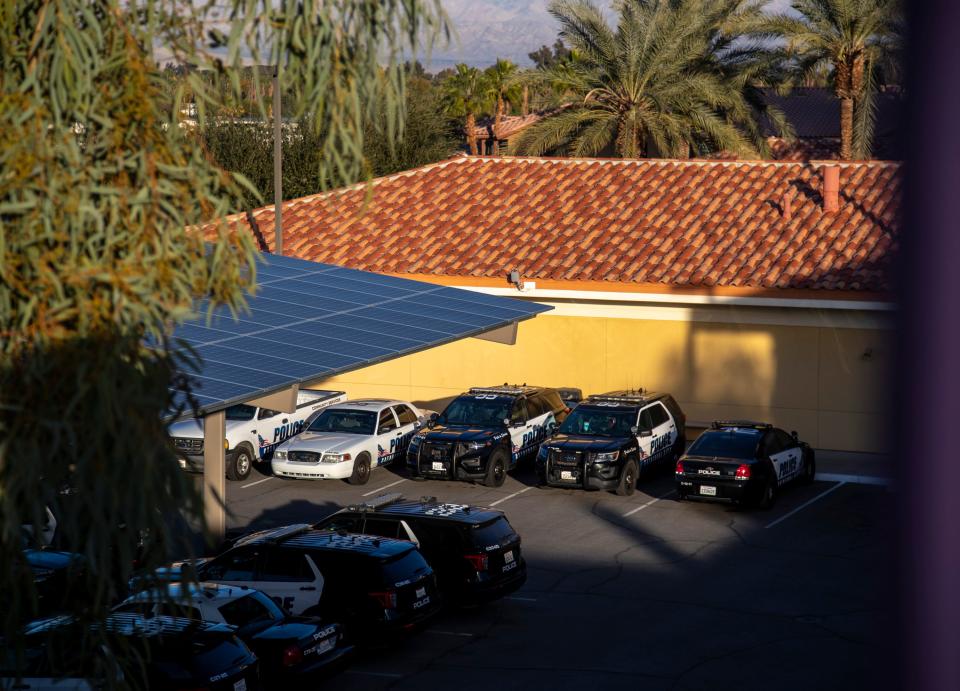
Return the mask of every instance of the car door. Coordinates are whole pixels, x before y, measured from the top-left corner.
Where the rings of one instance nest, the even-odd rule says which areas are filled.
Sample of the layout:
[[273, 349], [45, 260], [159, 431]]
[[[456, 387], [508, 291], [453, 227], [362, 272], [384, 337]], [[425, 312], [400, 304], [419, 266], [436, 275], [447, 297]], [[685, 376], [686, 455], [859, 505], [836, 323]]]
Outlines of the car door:
[[398, 404], [392, 407], [398, 421], [400, 436], [395, 449], [395, 454], [403, 455], [406, 451], [410, 441], [416, 430], [416, 424], [419, 418], [418, 414], [409, 406], [405, 404]]
[[654, 462], [660, 462], [668, 458], [678, 435], [675, 423], [663, 404], [658, 401], [648, 407], [652, 434], [650, 438], [650, 456]]
[[300, 614], [318, 603], [322, 594], [323, 584], [323, 576], [308, 555], [297, 549], [270, 546], [265, 551], [256, 582], [255, 587], [265, 593], [289, 614]]
[[528, 412], [530, 416], [533, 427], [534, 434], [533, 443], [533, 452], [539, 447], [539, 443], [546, 438], [556, 421], [556, 417], [552, 406], [550, 402], [544, 394], [539, 393], [532, 396], [527, 399]]
[[387, 465], [397, 456], [399, 444], [404, 433], [399, 430], [398, 421], [391, 408], [387, 407], [380, 411], [375, 442], [377, 447], [377, 465]]
[[523, 398], [517, 398], [511, 409], [509, 433], [511, 441], [512, 455], [512, 461], [516, 462], [528, 451], [533, 430], [533, 425], [529, 420], [527, 401]]
[[638, 430], [637, 437], [639, 452], [640, 463], [643, 468], [654, 461], [654, 457], [652, 448], [653, 436], [653, 425], [651, 411], [652, 406], [648, 406], [639, 410], [637, 425]]
[[287, 421], [285, 415], [276, 410], [261, 408], [257, 414], [256, 432], [258, 439], [258, 447], [257, 452], [260, 459], [265, 460], [270, 458], [276, 446], [283, 439], [279, 439], [282, 427]]
[[777, 484], [782, 485], [797, 477], [802, 470], [802, 452], [797, 441], [784, 431], [780, 429], [774, 429], [771, 434], [779, 451], [772, 458], [777, 471]]

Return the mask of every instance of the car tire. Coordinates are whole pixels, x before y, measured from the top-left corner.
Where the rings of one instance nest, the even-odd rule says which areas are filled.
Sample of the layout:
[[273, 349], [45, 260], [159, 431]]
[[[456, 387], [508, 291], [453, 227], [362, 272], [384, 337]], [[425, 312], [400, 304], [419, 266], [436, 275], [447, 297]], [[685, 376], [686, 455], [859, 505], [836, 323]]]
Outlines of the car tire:
[[490, 455], [487, 465], [487, 472], [484, 481], [484, 485], [490, 487], [501, 487], [504, 483], [507, 472], [507, 464], [504, 452], [501, 450], [496, 450]]
[[776, 484], [773, 478], [768, 478], [758, 502], [758, 508], [765, 510], [769, 510], [775, 504], [777, 495]]
[[361, 453], [355, 460], [351, 476], [348, 480], [349, 483], [355, 485], [364, 485], [369, 481], [371, 466], [370, 455], [366, 453]]
[[638, 472], [636, 461], [630, 460], [625, 464], [620, 476], [620, 480], [616, 489], [616, 494], [620, 496], [630, 496], [635, 492]]
[[681, 502], [686, 500], [687, 494], [684, 492], [678, 490], [676, 496], [676, 501]]
[[804, 471], [802, 476], [801, 476], [803, 484], [811, 484], [815, 481], [816, 472], [815, 453], [813, 449], [807, 448], [804, 454]]
[[254, 459], [252, 449], [246, 444], [241, 444], [237, 449], [233, 456], [232, 460], [227, 461], [226, 475], [229, 480], [236, 481], [240, 481], [246, 479], [252, 471]]

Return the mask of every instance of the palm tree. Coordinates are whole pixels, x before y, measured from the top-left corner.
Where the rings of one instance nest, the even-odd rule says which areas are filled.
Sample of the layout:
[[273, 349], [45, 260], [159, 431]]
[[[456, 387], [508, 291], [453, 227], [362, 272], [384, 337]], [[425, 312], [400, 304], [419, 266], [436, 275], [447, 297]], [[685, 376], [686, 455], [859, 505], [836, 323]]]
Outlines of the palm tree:
[[522, 99], [522, 87], [516, 82], [517, 66], [508, 60], [498, 58], [495, 64], [489, 67], [484, 73], [489, 87], [496, 100], [493, 131], [494, 135], [494, 153], [497, 153], [497, 140], [499, 136], [501, 123], [508, 103], [513, 106]]
[[[751, 156], [769, 151], [755, 118], [755, 107], [764, 110], [759, 90], [771, 64], [762, 45], [744, 39], [739, 27], [759, 20], [761, 3], [743, 0], [622, 0], [618, 3], [619, 17], [616, 29], [610, 27], [598, 8], [587, 0], [554, 0], [548, 9], [561, 25], [561, 37], [572, 49], [572, 58], [557, 66], [529, 72], [531, 81], [566, 94], [569, 105], [524, 131], [511, 147], [516, 152], [537, 155], [560, 149], [576, 156], [592, 156], [604, 153], [627, 157], [659, 155], [686, 157], [692, 151], [723, 150]], [[790, 134], [780, 113], [771, 109], [766, 113], [784, 134]]]
[[829, 68], [834, 92], [840, 103], [841, 159], [869, 158], [872, 146], [877, 72], [883, 68], [888, 75], [897, 73], [897, 64], [902, 42], [904, 24], [899, 0], [793, 0], [792, 7], [800, 16], [781, 14], [769, 17], [762, 25], [765, 32], [785, 39], [785, 53], [795, 61], [794, 66], [801, 82]]
[[442, 84], [445, 112], [452, 117], [461, 117], [465, 119], [465, 132], [471, 155], [478, 154], [475, 129], [477, 116], [485, 113], [489, 110], [491, 102], [491, 88], [484, 74], [479, 69], [462, 64], [457, 64], [454, 73], [447, 77]]

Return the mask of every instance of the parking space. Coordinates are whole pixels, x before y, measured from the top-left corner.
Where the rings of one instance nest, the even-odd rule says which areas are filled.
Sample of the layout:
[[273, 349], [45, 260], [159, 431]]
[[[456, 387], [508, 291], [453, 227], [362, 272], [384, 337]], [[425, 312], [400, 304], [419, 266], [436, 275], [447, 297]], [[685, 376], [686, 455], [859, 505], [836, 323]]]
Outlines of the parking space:
[[643, 478], [634, 496], [537, 487], [532, 472], [512, 475], [497, 489], [457, 482], [415, 481], [386, 467], [375, 471], [367, 485], [359, 487], [336, 481], [291, 481], [254, 475], [245, 483], [229, 483], [230, 531], [318, 520], [341, 507], [394, 490], [412, 498], [428, 495], [449, 502], [495, 506], [504, 511], [522, 537], [529, 573], [528, 583], [511, 597], [479, 609], [442, 614], [427, 631], [395, 647], [366, 655], [328, 685], [366, 689], [526, 687], [621, 689], [789, 689], [864, 688], [877, 670], [876, 653], [890, 622], [885, 518], [893, 501], [889, 490], [882, 486], [827, 480], [786, 489], [769, 511], [740, 510], [724, 504], [676, 500], [671, 476]]

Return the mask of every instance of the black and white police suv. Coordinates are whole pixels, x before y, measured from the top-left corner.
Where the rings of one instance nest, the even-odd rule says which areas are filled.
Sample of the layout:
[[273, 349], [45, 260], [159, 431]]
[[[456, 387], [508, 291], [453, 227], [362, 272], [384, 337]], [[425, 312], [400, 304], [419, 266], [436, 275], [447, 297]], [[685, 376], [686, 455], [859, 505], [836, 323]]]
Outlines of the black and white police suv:
[[[251, 533], [237, 540], [230, 549], [211, 559], [192, 563], [198, 580], [250, 587], [264, 592], [289, 613], [316, 616], [343, 624], [347, 636], [361, 644], [413, 629], [436, 613], [441, 605], [434, 573], [414, 544], [409, 541], [317, 530], [305, 523]], [[175, 568], [156, 575], [173, 581], [179, 576]], [[179, 568], [190, 567], [190, 563], [180, 563]]]
[[344, 643], [340, 625], [311, 617], [295, 617], [286, 615], [272, 599], [260, 592], [247, 587], [212, 583], [190, 584], [168, 583], [133, 595], [116, 607], [113, 611], [140, 614], [146, 617], [169, 615], [216, 624], [225, 624], [235, 627], [237, 636], [253, 650], [260, 662], [260, 676], [271, 688], [288, 683], [299, 684], [320, 676], [346, 659], [354, 648]]
[[812, 482], [815, 476], [815, 455], [812, 447], [798, 439], [796, 432], [790, 434], [769, 424], [744, 421], [717, 421], [700, 435], [676, 464], [675, 474], [678, 499], [693, 497], [730, 500], [737, 503], [752, 504], [765, 508], [771, 507], [780, 488], [791, 481]]
[[540, 446], [536, 466], [540, 482], [551, 486], [614, 490], [621, 495], [633, 494], [640, 472], [651, 467], [670, 465], [682, 454], [685, 446], [685, 415], [670, 394], [637, 391], [618, 391], [590, 396], [575, 407], [556, 432]]
[[515, 591], [526, 582], [526, 565], [521, 553], [521, 539], [502, 512], [497, 510], [460, 504], [442, 503], [429, 496], [415, 501], [405, 500], [398, 492], [378, 497], [366, 503], [347, 507], [315, 525], [319, 529], [343, 531], [409, 540], [415, 543], [437, 574], [438, 584], [446, 600], [460, 604], [472, 605], [502, 597]]
[[407, 467], [413, 476], [434, 479], [454, 479], [479, 481], [496, 488], [502, 485], [508, 471], [524, 460], [535, 456], [539, 444], [566, 416], [569, 410], [554, 389], [532, 386], [505, 386], [473, 388], [453, 400], [439, 416], [432, 416], [427, 427], [412, 437], [407, 454]]

